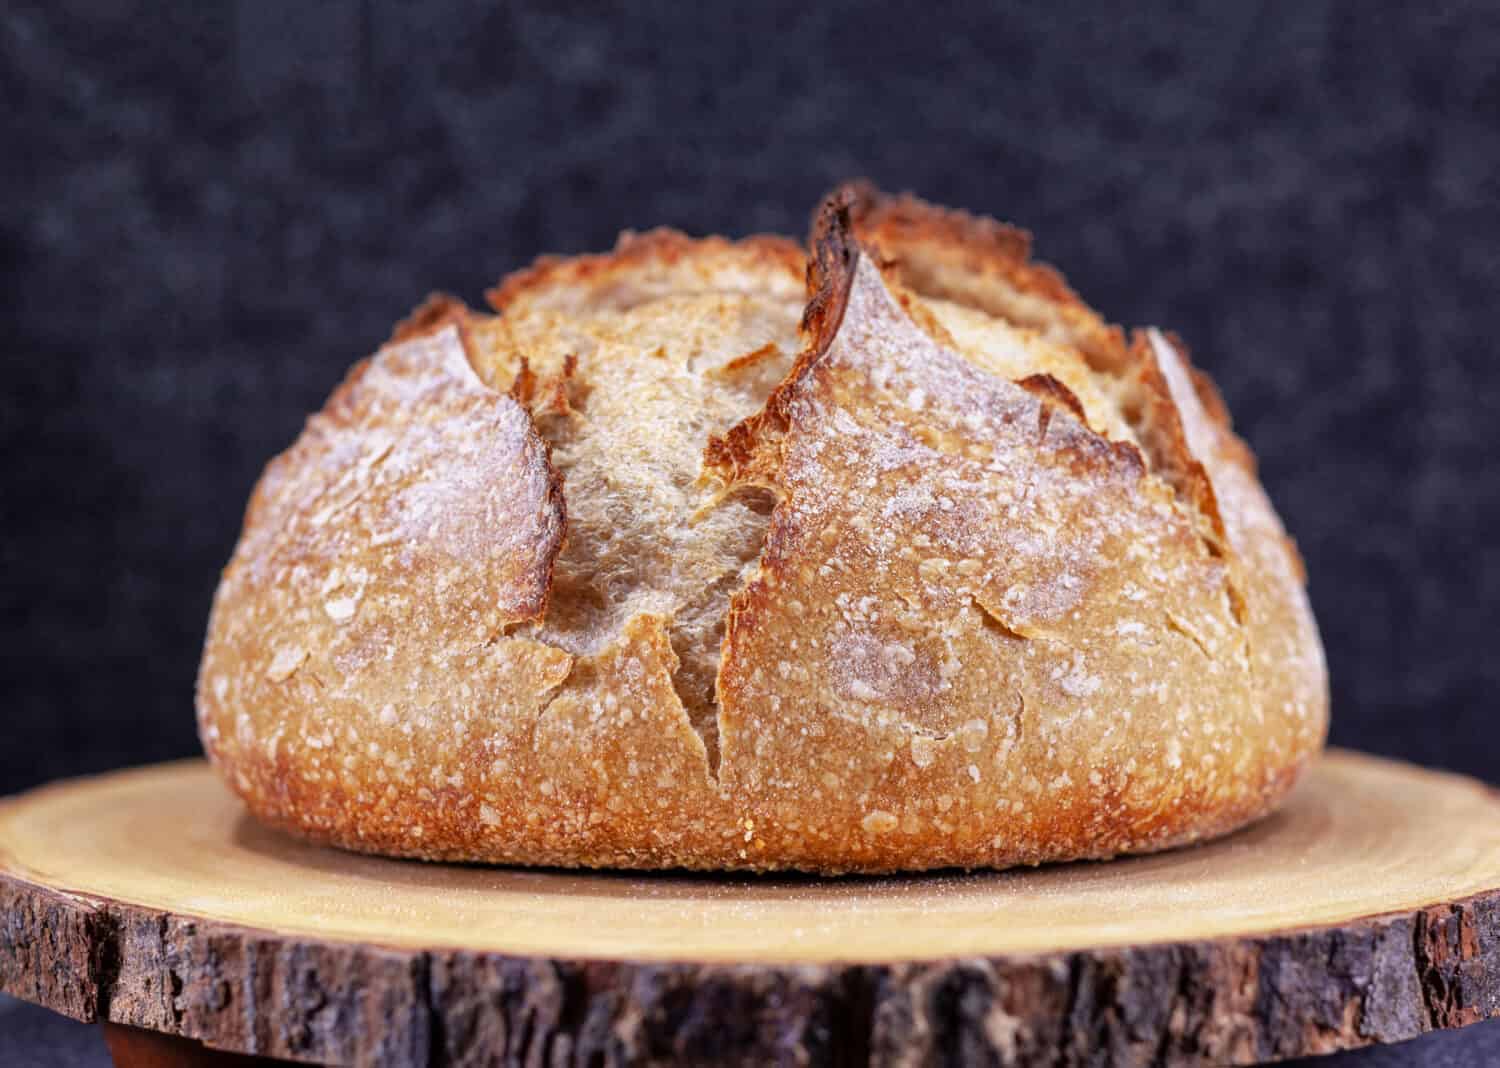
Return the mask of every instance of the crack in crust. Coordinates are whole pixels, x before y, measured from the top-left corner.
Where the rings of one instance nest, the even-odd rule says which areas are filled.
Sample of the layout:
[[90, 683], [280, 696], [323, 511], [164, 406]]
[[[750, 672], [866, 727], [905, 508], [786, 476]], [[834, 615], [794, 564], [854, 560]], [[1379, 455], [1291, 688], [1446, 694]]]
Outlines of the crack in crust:
[[853, 233], [851, 216], [856, 190], [845, 186], [824, 199], [815, 218], [806, 271], [807, 301], [799, 325], [804, 345], [789, 372], [771, 392], [760, 412], [728, 429], [723, 435], [710, 435], [704, 450], [703, 467], [729, 484], [748, 483], [775, 489], [778, 466], [768, 447], [789, 426], [789, 402], [798, 385], [833, 340], [842, 321], [858, 249]]
[[657, 619], [670, 641], [672, 656], [645, 658], [669, 673], [684, 714], [702, 741], [705, 781], [713, 781], [718, 765], [717, 703], [714, 686], [725, 607], [746, 562], [756, 557], [769, 510], [748, 493], [724, 494], [698, 483], [703, 436], [756, 411], [789, 364], [800, 298], [802, 257], [790, 243], [775, 238], [695, 239], [662, 229], [645, 235], [624, 235], [615, 254], [544, 260], [497, 285], [490, 298], [503, 315], [478, 331], [482, 365], [535, 413], [574, 492], [574, 539], [564, 551], [553, 613], [531, 635], [585, 657], [596, 657], [621, 639], [639, 615]]

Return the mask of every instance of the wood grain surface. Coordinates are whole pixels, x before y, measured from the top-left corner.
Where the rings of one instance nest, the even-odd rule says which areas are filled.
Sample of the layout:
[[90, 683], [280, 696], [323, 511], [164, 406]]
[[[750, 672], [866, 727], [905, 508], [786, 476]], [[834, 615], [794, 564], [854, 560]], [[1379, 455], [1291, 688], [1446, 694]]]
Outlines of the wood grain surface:
[[1153, 857], [1017, 871], [834, 880], [563, 872], [432, 865], [356, 856], [308, 846], [251, 822], [201, 761], [166, 765], [55, 785], [0, 804], [0, 989], [83, 1020], [103, 1019], [204, 1041], [219, 1048], [320, 1062], [408, 1064], [661, 1062], [666, 1060], [859, 1064], [977, 1063], [1235, 1064], [1395, 1040], [1500, 1014], [1500, 795], [1474, 781], [1345, 752], [1327, 755], [1278, 815], [1220, 842]]

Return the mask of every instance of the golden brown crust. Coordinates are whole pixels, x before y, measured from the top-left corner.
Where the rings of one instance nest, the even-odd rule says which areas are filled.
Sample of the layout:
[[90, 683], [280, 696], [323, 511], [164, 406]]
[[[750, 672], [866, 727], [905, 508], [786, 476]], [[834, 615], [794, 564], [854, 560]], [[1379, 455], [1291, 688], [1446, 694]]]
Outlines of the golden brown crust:
[[[1164, 488], [1156, 488], [1135, 451], [1090, 432], [1051, 389], [1040, 400], [1028, 388], [987, 375], [942, 347], [905, 314], [875, 264], [836, 232], [820, 234], [821, 317], [807, 324], [810, 344], [793, 375], [723, 456], [775, 484], [781, 493], [758, 574], [733, 601], [720, 678], [723, 785], [763, 813], [817, 812], [816, 823], [777, 843], [799, 866], [868, 868], [1003, 863], [1135, 851], [1199, 837], [1266, 810], [1291, 780], [1286, 765], [1267, 758], [1241, 633], [1224, 592], [1230, 576]], [[823, 215], [825, 228], [848, 225], [837, 207]]]
[[848, 203], [854, 235], [873, 250], [901, 283], [927, 295], [968, 302], [1076, 345], [1097, 367], [1115, 367], [1124, 359], [1124, 334], [1120, 329], [1105, 322], [1074, 293], [1061, 274], [1049, 265], [1030, 260], [1031, 234], [998, 221], [932, 205], [909, 194], [891, 195], [881, 193], [865, 181], [846, 184], [832, 195]]
[[1190, 350], [1180, 336], [1171, 331], [1160, 331], [1161, 335], [1180, 356], [1186, 368], [1194, 397], [1206, 416], [1223, 432], [1219, 436], [1221, 446], [1252, 478], [1258, 474], [1258, 464], [1254, 453], [1244, 441], [1234, 434], [1231, 415], [1216, 384], [1210, 376], [1192, 363]]
[[721, 291], [742, 288], [752, 289], [786, 269], [800, 275], [804, 257], [795, 243], [776, 235], [756, 235], [736, 242], [717, 237], [695, 239], [666, 227], [641, 233], [623, 232], [613, 253], [570, 257], [542, 256], [529, 268], [509, 275], [485, 294], [488, 302], [499, 313], [544, 310], [563, 313], [624, 309], [655, 296], [690, 291], [696, 286]]
[[852, 185], [836, 190], [821, 203], [810, 241], [812, 252], [806, 266], [807, 301], [799, 323], [804, 345], [788, 373], [768, 396], [762, 411], [728, 429], [723, 435], [711, 435], [705, 447], [704, 468], [717, 474], [727, 483], [770, 484], [773, 469], [756, 469], [755, 456], [767, 454], [767, 443], [788, 427], [788, 400], [836, 334], [841, 321], [858, 250], [849, 221], [856, 190]]
[[[1107, 378], [1106, 388], [1116, 396], [1123, 417], [1151, 462], [1151, 469], [1175, 488], [1200, 514], [1210, 537], [1223, 535], [1207, 477], [1185, 447], [1175, 407], [1148, 351], [1137, 338], [1127, 346], [1123, 329], [1108, 323], [1081, 301], [1054, 267], [1030, 261], [1031, 235], [1001, 222], [931, 205], [909, 194], [887, 196], [863, 181], [842, 186], [831, 197], [849, 205], [849, 219], [854, 232], [879, 256], [887, 278], [928, 297], [955, 301], [1037, 331], [1077, 350], [1094, 372]], [[1228, 419], [1221, 400], [1215, 409]], [[1218, 396], [1204, 376], [1205, 388]]]
[[1189, 449], [1180, 414], [1153, 352], [1142, 332], [1133, 334], [1126, 361], [1118, 368], [1116, 395], [1120, 398], [1123, 416], [1132, 427], [1156, 474], [1175, 490], [1193, 515], [1202, 536], [1217, 551], [1223, 551], [1224, 530], [1212, 484], [1202, 465]]
[[1229, 555], [1237, 562], [1237, 586], [1242, 593], [1239, 608], [1248, 637], [1249, 653], [1259, 706], [1266, 717], [1284, 719], [1289, 725], [1293, 751], [1314, 751], [1322, 745], [1327, 732], [1328, 686], [1323, 651], [1306, 592], [1304, 566], [1263, 488], [1256, 479], [1253, 454], [1231, 430], [1227, 411], [1208, 377], [1192, 367], [1187, 353], [1173, 337], [1152, 329], [1146, 335], [1181, 419], [1187, 447], [1200, 462], [1216, 496]]
[[[1068, 387], [1050, 374], [1040, 373], [1016, 380], [1015, 384], [1043, 402], [1044, 412], [1050, 413], [1052, 408], [1059, 407], [1065, 410], [1081, 424], [1088, 426], [1087, 417], [1081, 401]], [[1043, 424], [1039, 430], [1039, 436], [1044, 436], [1046, 428]], [[1045, 417], [1050, 419], [1050, 414]]]
[[[487, 665], [512, 643], [506, 631], [543, 613], [566, 523], [560, 482], [526, 413], [514, 401], [483, 386], [470, 369], [457, 332], [451, 325], [383, 349], [356, 367], [291, 448], [271, 463], [254, 491], [240, 543], [216, 594], [198, 687], [199, 724], [207, 750], [262, 815], [303, 826], [341, 819], [310, 799], [343, 788], [393, 819], [408, 819], [423, 803], [403, 792], [383, 803], [391, 772], [392, 739], [438, 709], [473, 708], [476, 664]], [[335, 762], [332, 757], [335, 735], [346, 741]], [[529, 686], [512, 672], [513, 691]]]
[[404, 319], [397, 323], [387, 344], [394, 344], [430, 334], [447, 325], [455, 325], [461, 330], [466, 328], [472, 315], [470, 309], [460, 300], [448, 294], [434, 291]]
[[[360, 367], [261, 482], [216, 603], [198, 693], [205, 745], [256, 814], [324, 842], [410, 856], [543, 864], [841, 871], [1014, 864], [1152, 850], [1221, 833], [1269, 811], [1323, 739], [1327, 696], [1318, 641], [1287, 543], [1211, 385], [1159, 334], [1126, 335], [1088, 310], [1013, 228], [850, 184], [819, 208], [807, 268], [791, 244], [772, 238], [691, 240], [668, 230], [623, 237], [615, 254], [540, 261], [492, 290], [496, 320], [439, 297], [397, 329], [403, 341]], [[320, 496], [370, 441], [421, 451], [425, 492], [450, 494], [446, 519], [385, 542], [369, 517], [413, 512], [412, 501], [377, 481], [316, 528]], [[357, 612], [320, 602], [341, 596], [350, 561], [364, 571]], [[434, 538], [468, 530], [475, 553], [439, 556]], [[511, 474], [490, 482], [472, 461], [490, 449]], [[326, 624], [347, 613], [385, 644]]]

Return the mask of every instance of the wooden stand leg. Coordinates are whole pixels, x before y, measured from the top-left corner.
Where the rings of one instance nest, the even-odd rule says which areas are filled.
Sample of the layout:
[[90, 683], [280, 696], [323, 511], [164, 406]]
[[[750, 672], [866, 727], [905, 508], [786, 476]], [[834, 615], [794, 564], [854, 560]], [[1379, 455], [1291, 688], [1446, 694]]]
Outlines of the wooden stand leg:
[[112, 1023], [103, 1023], [104, 1034], [115, 1068], [249, 1068], [286, 1063], [275, 1059], [250, 1056], [212, 1049], [192, 1040]]

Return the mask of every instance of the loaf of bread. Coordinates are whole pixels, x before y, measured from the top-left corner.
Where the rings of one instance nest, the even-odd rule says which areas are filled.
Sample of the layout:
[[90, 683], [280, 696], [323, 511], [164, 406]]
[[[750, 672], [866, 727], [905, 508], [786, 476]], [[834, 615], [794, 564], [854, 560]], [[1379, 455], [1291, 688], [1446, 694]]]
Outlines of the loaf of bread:
[[1328, 702], [1324, 661], [1299, 561], [1214, 388], [1173, 335], [1108, 325], [1029, 252], [1027, 235], [1005, 225], [849, 184], [818, 208], [808, 251], [778, 237], [692, 239], [666, 230], [624, 235], [612, 254], [541, 260], [489, 292], [493, 316], [435, 296], [353, 371], [258, 482], [213, 607], [196, 696], [200, 733], [212, 762], [257, 817], [323, 843], [396, 856], [536, 865], [859, 872], [1010, 865], [1154, 851], [1225, 833], [1271, 811], [1325, 740]]

